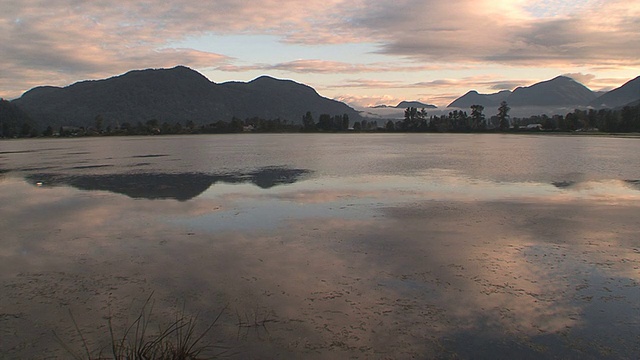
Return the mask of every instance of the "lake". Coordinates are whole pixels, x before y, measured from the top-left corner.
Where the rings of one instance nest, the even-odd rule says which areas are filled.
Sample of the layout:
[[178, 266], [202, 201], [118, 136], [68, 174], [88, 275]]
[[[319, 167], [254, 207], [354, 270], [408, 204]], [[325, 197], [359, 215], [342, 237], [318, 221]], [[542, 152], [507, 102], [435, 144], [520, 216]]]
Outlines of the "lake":
[[204, 340], [232, 358], [367, 359], [448, 358], [476, 359], [545, 358], [605, 359], [638, 358], [640, 346], [640, 139], [580, 136], [539, 136], [484, 134], [241, 134], [233, 135], [11, 140], [0, 142], [0, 353], [3, 358], [69, 358], [66, 347], [81, 354], [83, 347], [75, 322], [91, 351], [110, 349], [109, 318], [118, 337], [139, 313], [148, 297], [154, 303], [151, 324], [161, 326], [179, 314], [197, 317], [200, 328], [222, 315]]

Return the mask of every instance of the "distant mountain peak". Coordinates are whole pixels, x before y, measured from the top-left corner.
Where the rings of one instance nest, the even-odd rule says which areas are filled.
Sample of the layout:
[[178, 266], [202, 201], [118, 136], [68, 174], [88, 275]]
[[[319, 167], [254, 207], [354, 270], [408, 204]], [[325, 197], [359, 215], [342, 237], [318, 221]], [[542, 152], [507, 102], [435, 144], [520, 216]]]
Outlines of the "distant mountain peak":
[[184, 77], [189, 77], [205, 79], [210, 82], [206, 77], [197, 71], [181, 64], [172, 68], [151, 68], [139, 70], [132, 70], [122, 75], [116, 76], [114, 77], [124, 77], [136, 74], [147, 75], [168, 75]]
[[572, 78], [565, 75], [560, 75], [548, 81], [572, 81], [577, 82], [576, 80]]
[[397, 108], [402, 108], [404, 109], [409, 107], [420, 108], [429, 108], [433, 109], [434, 108], [438, 108], [434, 105], [428, 104], [423, 103], [419, 101], [403, 101], [394, 107]]
[[538, 82], [534, 84], [527, 86], [520, 86], [516, 88], [513, 92], [519, 91], [523, 89], [529, 89], [537, 87], [552, 86], [557, 86], [563, 84], [575, 84], [584, 87], [584, 85], [569, 77], [562, 75], [550, 79]]
[[450, 104], [449, 107], [467, 108], [475, 104], [486, 106], [498, 106], [500, 102], [505, 101], [511, 106], [585, 106], [598, 96], [592, 91], [582, 84], [567, 76], [561, 75], [551, 79], [539, 82], [529, 86], [516, 87], [513, 91], [503, 90], [497, 93], [489, 94], [480, 94], [474, 90], [470, 91]]
[[549, 80], [539, 82], [529, 86], [516, 88], [510, 96], [505, 100], [512, 106], [571, 106], [586, 105], [598, 96], [592, 91], [582, 84], [569, 77], [561, 75]]
[[137, 74], [148, 74], [171, 73], [183, 73], [181, 74], [194, 73], [200, 75], [202, 75], [194, 70], [190, 68], [183, 65], [179, 65], [171, 68], [156, 68], [138, 69], [130, 70], [123, 74], [114, 76], [110, 78], [116, 78], [129, 76]]
[[256, 90], [268, 93], [271, 92], [276, 92], [282, 94], [303, 93], [314, 94], [319, 96], [315, 89], [310, 86], [292, 80], [276, 78], [268, 75], [262, 75], [246, 83], [235, 83], [242, 87], [251, 86]]
[[277, 82], [286, 81], [288, 80], [278, 79], [277, 78], [267, 75], [262, 75], [250, 81], [249, 82], [249, 83], [266, 82]]
[[507, 97], [511, 95], [511, 90], [503, 90], [496, 93], [486, 94], [481, 94], [474, 90], [470, 90], [464, 95], [452, 102], [446, 107], [467, 108], [473, 105], [492, 106], [497, 106], [500, 102], [505, 100]]

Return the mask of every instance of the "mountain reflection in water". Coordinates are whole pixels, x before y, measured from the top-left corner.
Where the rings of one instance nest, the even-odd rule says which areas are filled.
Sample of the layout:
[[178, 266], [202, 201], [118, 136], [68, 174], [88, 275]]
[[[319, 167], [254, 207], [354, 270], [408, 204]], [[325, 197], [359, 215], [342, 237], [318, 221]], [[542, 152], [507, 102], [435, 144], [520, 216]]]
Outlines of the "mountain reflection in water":
[[0, 156], [0, 345], [0, 359], [70, 358], [60, 341], [81, 353], [80, 328], [93, 357], [110, 348], [110, 324], [119, 338], [137, 316], [145, 300], [153, 293], [153, 329], [176, 320], [176, 314], [196, 315], [203, 329], [228, 305], [203, 344], [223, 345], [232, 359], [599, 359], [635, 359], [639, 353], [640, 239], [637, 222], [640, 207], [640, 142], [636, 139], [572, 136], [509, 136], [496, 134], [244, 134], [235, 136], [139, 137], [2, 141]]
[[41, 186], [70, 186], [80, 190], [93, 191], [107, 191], [125, 195], [132, 198], [155, 199], [173, 199], [181, 201], [186, 201], [196, 197], [218, 182], [234, 184], [241, 183], [252, 183], [261, 188], [268, 189], [276, 186], [295, 183], [311, 172], [310, 170], [281, 167], [267, 167], [244, 173], [211, 174], [203, 173], [128, 173], [95, 175], [30, 174], [25, 177], [30, 184]]

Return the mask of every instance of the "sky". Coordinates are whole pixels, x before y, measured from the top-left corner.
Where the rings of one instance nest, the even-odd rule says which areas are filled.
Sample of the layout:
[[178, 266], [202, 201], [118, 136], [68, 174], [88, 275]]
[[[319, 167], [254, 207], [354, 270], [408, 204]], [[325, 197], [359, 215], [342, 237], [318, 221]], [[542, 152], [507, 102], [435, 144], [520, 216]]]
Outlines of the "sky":
[[155, 1], [55, 0], [3, 0], [0, 4], [0, 97], [13, 100], [32, 87], [43, 85], [66, 86], [78, 81], [111, 77], [134, 69], [163, 68], [185, 65], [201, 73], [214, 82], [249, 81], [261, 75], [293, 80], [313, 87], [322, 95], [358, 107], [383, 104], [394, 105], [403, 100], [416, 100], [442, 107], [470, 90], [488, 93], [529, 85], [565, 74], [594, 90], [610, 90], [640, 75], [640, 1], [630, 0], [312, 0], [301, 1], [285, 0], [169, 0]]

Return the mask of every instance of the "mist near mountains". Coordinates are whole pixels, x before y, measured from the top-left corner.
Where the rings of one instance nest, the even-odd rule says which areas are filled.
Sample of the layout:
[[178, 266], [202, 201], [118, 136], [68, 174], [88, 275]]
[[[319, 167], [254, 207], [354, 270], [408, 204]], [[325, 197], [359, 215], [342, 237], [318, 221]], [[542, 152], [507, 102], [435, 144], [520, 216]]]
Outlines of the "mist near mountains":
[[[501, 102], [506, 101], [511, 108], [510, 115], [518, 117], [526, 117], [545, 114], [549, 115], [558, 114], [563, 115], [576, 109], [592, 108], [596, 109], [605, 108], [615, 109], [632, 104], [640, 100], [640, 75], [617, 88], [605, 93], [594, 92], [582, 84], [569, 77], [559, 76], [553, 79], [537, 83], [527, 87], [519, 87], [513, 90], [504, 90], [489, 94], [481, 94], [474, 90], [470, 91], [453, 101], [445, 108], [427, 109], [429, 114], [438, 116], [447, 114], [454, 109], [468, 111], [472, 105], [481, 105], [485, 107], [485, 114], [489, 116], [496, 114]], [[401, 118], [404, 113], [390, 108], [377, 107], [364, 109], [364, 116], [383, 118], [393, 117]]]

